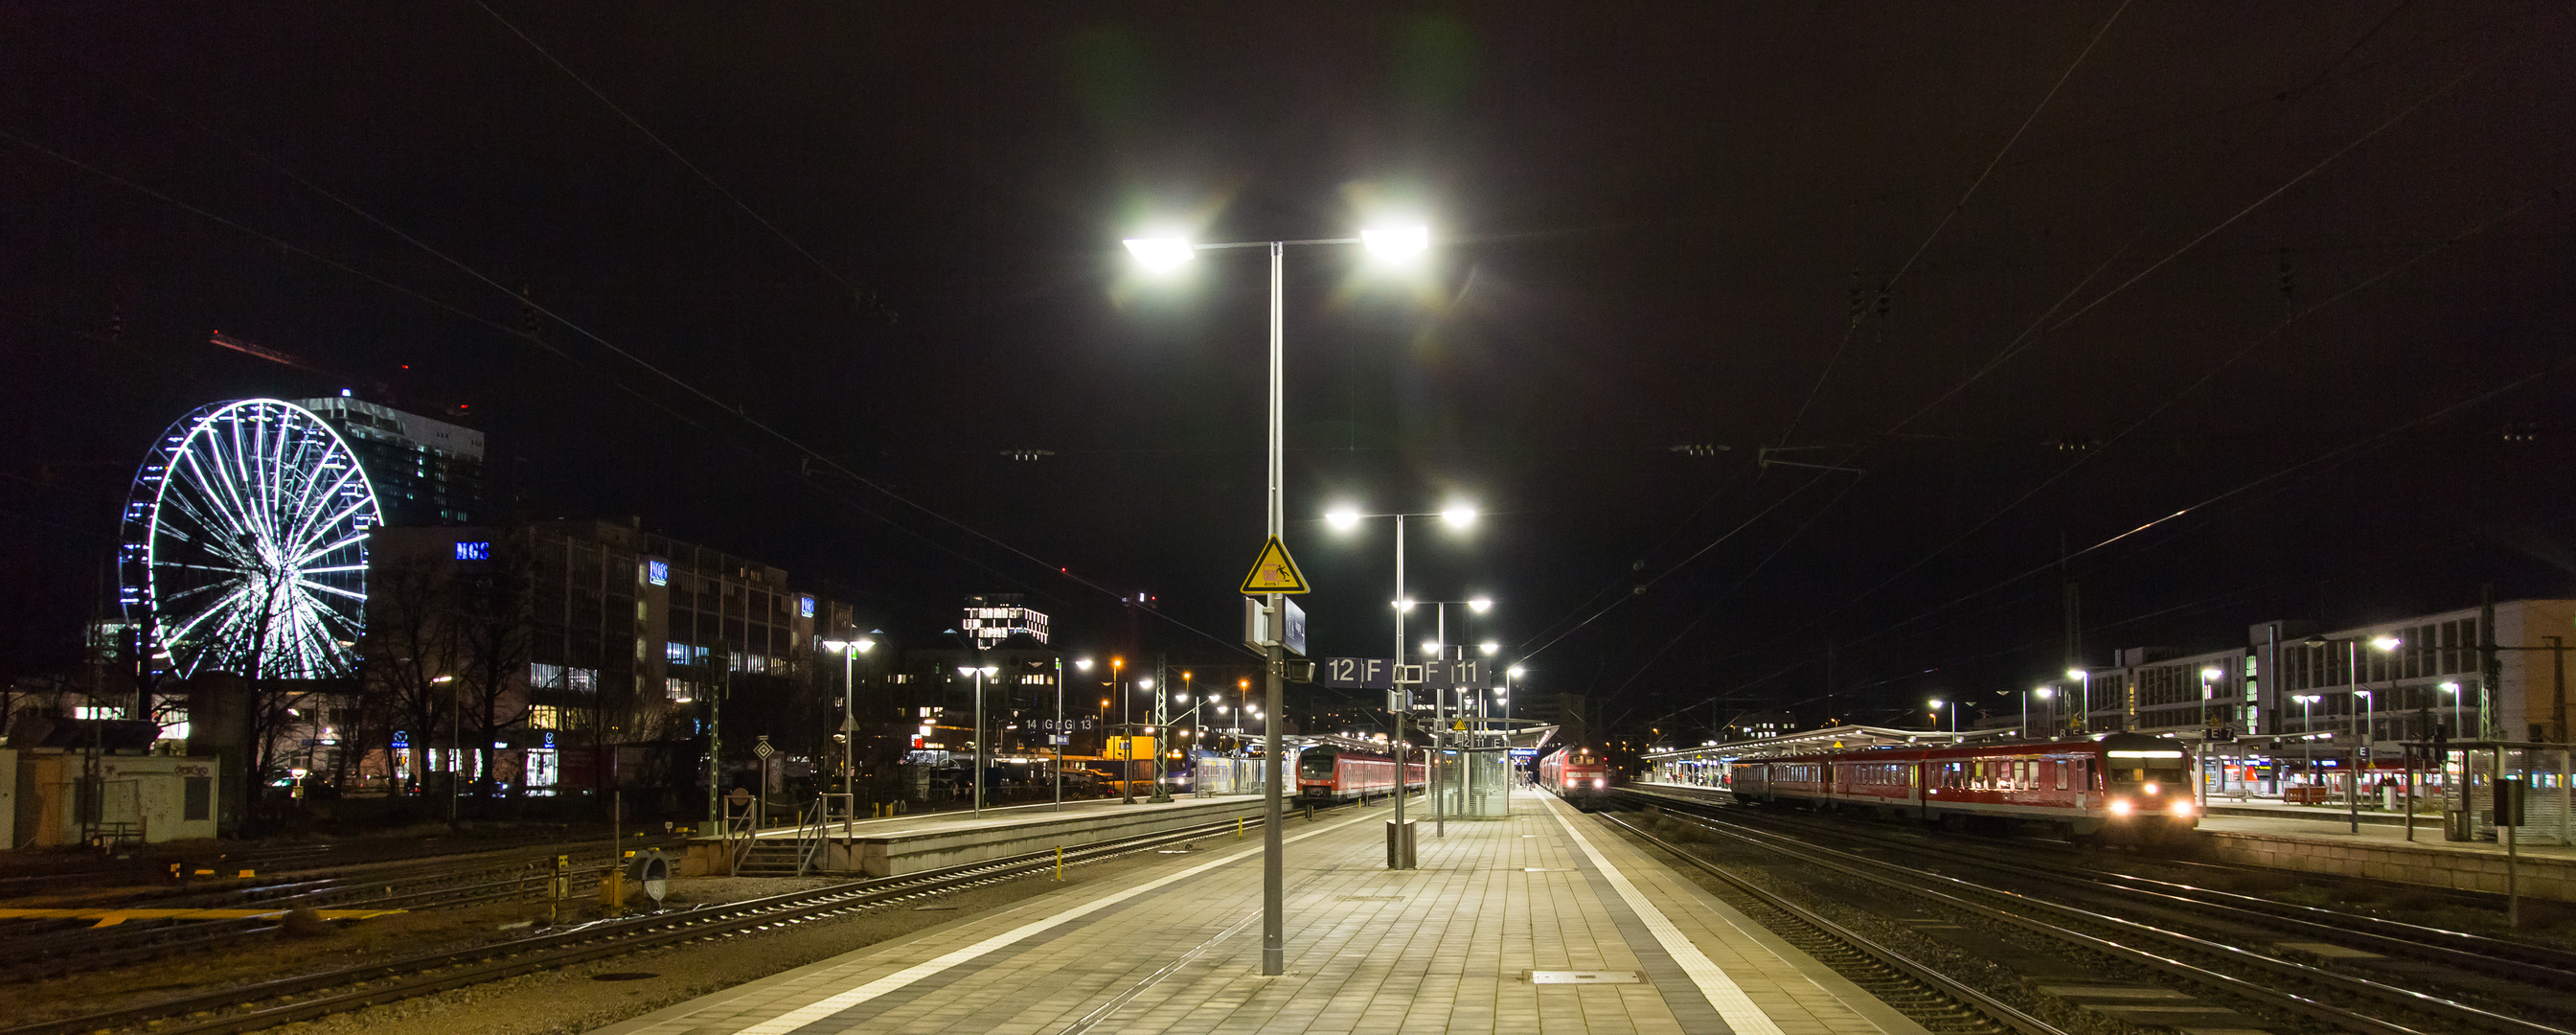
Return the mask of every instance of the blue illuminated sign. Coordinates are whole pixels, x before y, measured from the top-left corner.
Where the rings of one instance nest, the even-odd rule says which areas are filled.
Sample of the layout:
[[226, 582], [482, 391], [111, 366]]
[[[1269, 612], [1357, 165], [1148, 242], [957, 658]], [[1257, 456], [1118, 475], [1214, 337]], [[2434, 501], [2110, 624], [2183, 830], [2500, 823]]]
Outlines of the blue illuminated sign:
[[814, 617], [816, 612], [816, 603], [815, 598], [809, 595], [800, 595], [798, 599], [800, 617], [810, 618]]
[[669, 578], [669, 565], [667, 561], [656, 559], [647, 559], [646, 564], [647, 583], [657, 586], [667, 585]]
[[488, 561], [490, 557], [490, 541], [459, 541], [454, 544], [454, 558], [459, 561]]

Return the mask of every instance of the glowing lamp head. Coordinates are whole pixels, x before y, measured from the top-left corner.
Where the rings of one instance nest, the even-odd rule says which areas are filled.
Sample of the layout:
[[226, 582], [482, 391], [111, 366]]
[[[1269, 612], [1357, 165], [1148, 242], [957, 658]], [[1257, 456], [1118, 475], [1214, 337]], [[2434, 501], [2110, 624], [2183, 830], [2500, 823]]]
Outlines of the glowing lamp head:
[[1423, 224], [1406, 226], [1364, 229], [1361, 236], [1364, 247], [1373, 254], [1390, 258], [1402, 258], [1416, 255], [1427, 250], [1429, 243], [1429, 228]]
[[1174, 237], [1126, 238], [1123, 243], [1138, 263], [1150, 272], [1165, 272], [1188, 261], [1194, 256], [1194, 246], [1186, 239]]
[[1479, 645], [1482, 654], [1489, 656], [1496, 654], [1499, 650], [1499, 643], [1492, 641], [1487, 641]]
[[1436, 641], [1425, 641], [1422, 645], [1424, 654], [1428, 656], [1435, 656], [1439, 654], [1441, 645]]
[[1478, 515], [1477, 511], [1474, 507], [1465, 505], [1454, 505], [1441, 512], [1440, 516], [1447, 523], [1456, 527], [1462, 527], [1472, 524]]
[[2080, 680], [2085, 680], [2089, 679], [2089, 673], [2082, 669], [2070, 668], [2066, 674], [2067, 679]]
[[1330, 511], [1325, 515], [1328, 522], [1333, 528], [1346, 530], [1354, 527], [1361, 521], [1361, 514], [1354, 508], [1344, 507]]
[[1471, 610], [1476, 613], [1483, 613], [1489, 611], [1494, 604], [1490, 597], [1479, 597], [1469, 601], [1468, 604]]
[[2399, 638], [2393, 636], [2381, 636], [2369, 641], [2373, 647], [2384, 652], [2393, 651], [2403, 644]]

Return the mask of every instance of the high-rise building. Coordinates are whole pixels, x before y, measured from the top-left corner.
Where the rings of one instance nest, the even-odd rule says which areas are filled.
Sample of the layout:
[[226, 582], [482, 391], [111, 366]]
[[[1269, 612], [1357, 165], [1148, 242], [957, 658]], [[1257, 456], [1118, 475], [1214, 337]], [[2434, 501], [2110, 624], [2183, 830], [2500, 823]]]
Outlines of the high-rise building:
[[463, 525], [492, 520], [483, 473], [484, 435], [478, 431], [347, 396], [293, 400], [294, 404], [313, 412], [339, 432], [357, 456], [376, 492], [385, 525], [414, 527]]
[[1048, 616], [1025, 606], [1025, 597], [1019, 594], [981, 594], [968, 597], [959, 628], [970, 636], [978, 648], [997, 647], [1015, 635], [1027, 635], [1040, 645], [1049, 642]]

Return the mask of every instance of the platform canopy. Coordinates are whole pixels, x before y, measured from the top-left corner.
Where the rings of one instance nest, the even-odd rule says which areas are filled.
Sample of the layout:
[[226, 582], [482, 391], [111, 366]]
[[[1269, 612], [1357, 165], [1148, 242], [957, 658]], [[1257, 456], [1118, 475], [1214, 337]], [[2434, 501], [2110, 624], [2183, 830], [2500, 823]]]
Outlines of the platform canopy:
[[1650, 763], [1668, 760], [1762, 758], [1877, 747], [1912, 746], [1942, 747], [2007, 738], [2014, 732], [2008, 728], [1973, 730], [1954, 732], [1851, 725], [1828, 727], [1773, 737], [1651, 752], [1644, 757]]

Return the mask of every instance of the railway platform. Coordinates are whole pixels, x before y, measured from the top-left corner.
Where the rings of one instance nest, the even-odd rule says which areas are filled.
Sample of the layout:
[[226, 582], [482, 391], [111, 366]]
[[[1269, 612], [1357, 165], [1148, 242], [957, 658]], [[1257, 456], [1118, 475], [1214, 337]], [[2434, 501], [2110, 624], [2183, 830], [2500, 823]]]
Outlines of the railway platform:
[[985, 808], [980, 816], [965, 810], [770, 828], [730, 838], [700, 837], [689, 842], [687, 875], [734, 873], [738, 875], [825, 873], [885, 877], [1216, 823], [1245, 821], [1262, 815], [1263, 800], [1255, 794], [1176, 798], [1166, 802], [1098, 800]]
[[1262, 851], [1258, 834], [1159, 859], [1119, 882], [1086, 882], [599, 1029], [602, 1035], [825, 1035], [861, 1031], [1019, 1035], [1100, 1032], [1334, 1033], [1489, 1032], [1787, 1035], [1927, 1035], [1921, 1028], [1550, 796], [1514, 795], [1509, 818], [1447, 824], [1446, 837], [1421, 837], [1418, 870], [1384, 869], [1386, 809], [1343, 810], [1287, 826], [1285, 974], [1260, 976]]

